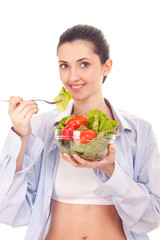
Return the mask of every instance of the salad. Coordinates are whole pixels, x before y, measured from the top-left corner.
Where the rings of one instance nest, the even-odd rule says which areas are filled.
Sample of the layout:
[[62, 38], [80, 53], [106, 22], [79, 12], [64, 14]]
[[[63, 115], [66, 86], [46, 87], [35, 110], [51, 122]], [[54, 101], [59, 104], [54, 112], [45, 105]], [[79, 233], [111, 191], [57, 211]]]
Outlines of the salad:
[[89, 160], [99, 160], [103, 158], [107, 153], [108, 149], [108, 145], [114, 142], [115, 135], [116, 133], [116, 129], [119, 125], [117, 121], [108, 119], [107, 115], [99, 110], [95, 109], [90, 111], [88, 115], [88, 118], [82, 115], [77, 114], [75, 115], [70, 115], [61, 119], [57, 126], [55, 126], [56, 134], [56, 138], [59, 148], [61, 152], [66, 152], [72, 156], [75, 154], [79, 155], [81, 158]]

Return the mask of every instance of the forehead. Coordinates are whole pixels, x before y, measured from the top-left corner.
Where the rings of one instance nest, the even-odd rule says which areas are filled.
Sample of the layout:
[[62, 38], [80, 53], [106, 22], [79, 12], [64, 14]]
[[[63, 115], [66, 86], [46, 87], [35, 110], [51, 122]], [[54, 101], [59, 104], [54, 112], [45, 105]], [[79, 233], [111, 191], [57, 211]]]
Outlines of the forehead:
[[76, 40], [72, 42], [68, 42], [64, 43], [59, 47], [57, 55], [59, 59], [60, 60], [75, 59], [87, 57], [92, 57], [92, 58], [97, 56], [98, 58], [97, 54], [95, 54], [94, 50], [94, 46], [91, 42], [84, 40]]

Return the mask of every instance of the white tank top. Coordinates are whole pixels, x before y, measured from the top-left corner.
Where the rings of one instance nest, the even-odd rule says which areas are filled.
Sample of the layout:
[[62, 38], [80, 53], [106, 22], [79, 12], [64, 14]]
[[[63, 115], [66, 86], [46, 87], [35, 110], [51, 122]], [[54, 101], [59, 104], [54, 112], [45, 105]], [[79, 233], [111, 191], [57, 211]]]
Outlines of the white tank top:
[[112, 202], [108, 200], [95, 195], [93, 192], [95, 189], [99, 187], [102, 183], [92, 170], [94, 169], [84, 168], [76, 168], [71, 164], [67, 162], [60, 157], [59, 156], [59, 160], [58, 167], [56, 175], [55, 184], [52, 195], [52, 199], [54, 199], [61, 202], [75, 204], [81, 204], [102, 205], [113, 205], [113, 203]]

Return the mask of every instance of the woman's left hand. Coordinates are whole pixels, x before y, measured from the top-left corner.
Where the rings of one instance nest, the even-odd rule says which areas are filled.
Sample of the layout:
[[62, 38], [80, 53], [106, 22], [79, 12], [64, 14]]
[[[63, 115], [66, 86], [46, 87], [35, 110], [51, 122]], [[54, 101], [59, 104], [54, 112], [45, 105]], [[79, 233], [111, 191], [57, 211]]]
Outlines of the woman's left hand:
[[115, 166], [115, 156], [116, 150], [113, 144], [110, 144], [109, 147], [107, 155], [101, 160], [97, 161], [86, 160], [81, 158], [77, 155], [75, 153], [74, 158], [74, 159], [68, 154], [67, 153], [63, 153], [61, 152], [60, 154], [63, 159], [70, 163], [74, 166], [76, 167], [87, 168], [94, 168], [101, 169], [105, 171], [110, 178], [114, 170]]

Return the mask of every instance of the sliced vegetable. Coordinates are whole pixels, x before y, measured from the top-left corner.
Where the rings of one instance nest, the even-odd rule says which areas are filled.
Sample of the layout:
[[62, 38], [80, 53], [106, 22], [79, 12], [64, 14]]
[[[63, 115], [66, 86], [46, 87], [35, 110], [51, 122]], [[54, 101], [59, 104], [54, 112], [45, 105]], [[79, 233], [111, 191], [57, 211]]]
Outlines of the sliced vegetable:
[[63, 129], [65, 126], [66, 121], [70, 118], [76, 115], [70, 115], [68, 116], [67, 116], [63, 118], [60, 120], [58, 125], [54, 127], [55, 131], [57, 129]]
[[79, 128], [81, 125], [87, 126], [87, 118], [81, 115], [77, 115], [79, 116], [75, 116], [68, 119], [65, 124], [67, 126], [71, 124], [71, 126], [75, 129]]
[[97, 136], [96, 132], [91, 129], [86, 129], [82, 131], [81, 130], [80, 137], [80, 142], [84, 144], [86, 144], [92, 140], [92, 139], [97, 137]]
[[68, 141], [73, 139], [73, 132], [74, 130], [72, 126], [70, 125], [67, 126], [62, 129], [62, 134], [61, 132], [62, 138], [62, 139]]

